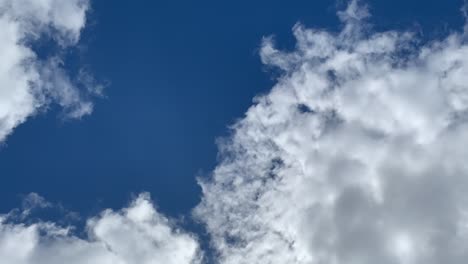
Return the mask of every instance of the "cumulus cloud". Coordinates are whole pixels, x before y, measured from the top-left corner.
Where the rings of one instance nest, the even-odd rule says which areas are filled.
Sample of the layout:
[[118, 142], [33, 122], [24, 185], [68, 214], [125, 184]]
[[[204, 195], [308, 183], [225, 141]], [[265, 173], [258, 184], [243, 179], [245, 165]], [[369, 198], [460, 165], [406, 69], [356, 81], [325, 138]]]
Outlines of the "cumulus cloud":
[[[87, 234], [86, 238], [80, 238], [73, 235], [73, 227], [63, 227], [51, 222], [39, 222], [31, 224], [18, 224], [16, 220], [18, 212], [14, 212], [0, 217], [0, 259], [2, 263], [15, 264], [61, 264], [65, 263], [76, 264], [92, 263], [107, 264], [191, 264], [200, 263], [201, 257], [196, 237], [177, 228], [172, 221], [157, 212], [147, 194], [141, 194], [129, 207], [118, 211], [108, 210], [103, 211], [99, 216], [89, 219], [86, 226]], [[28, 211], [32, 206], [47, 207], [52, 205], [36, 194], [31, 194], [25, 200]]]
[[443, 39], [421, 44], [413, 33], [400, 31], [372, 32], [366, 21], [371, 14], [357, 1], [353, 1], [346, 10], [337, 13], [343, 25], [341, 32], [333, 32], [296, 25], [293, 30], [298, 45], [292, 52], [276, 50], [272, 37], [264, 39], [261, 50], [261, 59], [266, 65], [279, 68], [284, 72], [270, 93], [258, 97], [243, 119], [232, 127], [232, 136], [220, 142], [221, 160], [210, 179], [200, 180], [203, 191], [202, 203], [194, 210], [195, 216], [205, 224], [218, 255], [219, 263], [228, 264], [282, 263], [309, 264], [358, 264], [393, 263], [410, 264], [465, 263], [468, 258], [468, 158], [468, 45], [465, 33], [452, 33]]
[[[86, 23], [86, 14], [89, 8], [88, 0], [0, 0], [0, 55], [1, 59], [0, 64], [0, 142], [4, 140], [8, 134], [12, 132], [14, 128], [39, 111], [46, 108], [52, 102], [61, 105], [67, 117], [79, 118], [92, 112], [92, 104], [85, 95], [94, 93], [95, 88], [88, 83], [86, 89], [80, 89], [78, 84], [72, 80], [63, 67], [63, 59], [60, 54], [65, 50], [77, 44], [80, 34]], [[43, 41], [49, 39], [57, 43], [59, 52], [49, 55], [44, 58], [38, 55], [32, 47], [34, 43]]]
[[[220, 161], [211, 178], [200, 180], [203, 192], [202, 201], [194, 210], [195, 217], [205, 224], [215, 251], [215, 262], [222, 264], [375, 264], [414, 264], [465, 263], [468, 255], [468, 148], [468, 45], [466, 32], [452, 33], [445, 38], [421, 44], [415, 33], [398, 31], [372, 32], [367, 21], [371, 14], [357, 1], [352, 1], [346, 10], [338, 13], [343, 28], [338, 32], [310, 29], [298, 24], [293, 29], [297, 42], [296, 48], [289, 52], [278, 50], [272, 38], [265, 38], [261, 50], [261, 59], [268, 66], [279, 68], [284, 73], [269, 93], [258, 97], [243, 119], [232, 126], [232, 135], [220, 142]], [[23, 210], [0, 217], [0, 259], [12, 264], [97, 263], [167, 263], [181, 264], [202, 262], [199, 243], [193, 235], [178, 229], [174, 223], [156, 211], [147, 195], [140, 196], [127, 208], [117, 211], [107, 210], [87, 221], [85, 238], [73, 236], [73, 228], [50, 222], [22, 223], [33, 208], [53, 206], [33, 193], [25, 201]], [[63, 47], [74, 45], [84, 24], [87, 2], [31, 1], [14, 1], [1, 1], [0, 26], [7, 26], [0, 33], [0, 51], [9, 56], [0, 66], [0, 140], [27, 117], [54, 99], [77, 118], [91, 110], [91, 103], [83, 101], [56, 57], [41, 62], [28, 45], [42, 34], [50, 35]], [[78, 16], [63, 15], [66, 10]]]

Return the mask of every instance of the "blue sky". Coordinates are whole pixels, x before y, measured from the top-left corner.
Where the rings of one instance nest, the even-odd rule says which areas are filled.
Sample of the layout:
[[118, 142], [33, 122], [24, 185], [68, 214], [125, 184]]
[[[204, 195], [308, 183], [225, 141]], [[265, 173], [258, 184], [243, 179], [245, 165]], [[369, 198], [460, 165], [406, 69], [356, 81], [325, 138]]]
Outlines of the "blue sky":
[[[209, 174], [215, 165], [217, 152], [215, 139], [228, 134], [228, 126], [243, 115], [252, 102], [253, 97], [270, 89], [275, 75], [261, 63], [258, 53], [262, 37], [274, 35], [280, 47], [289, 49], [295, 45], [290, 29], [298, 22], [308, 26], [337, 30], [339, 22], [335, 14], [336, 6], [343, 7], [344, 3], [321, 1], [298, 1], [293, 4], [286, 4], [281, 1], [242, 1], [228, 4], [210, 0], [195, 4], [187, 1], [156, 1], [151, 3], [140, 1], [117, 1], [110, 6], [104, 1], [91, 2], [92, 9], [80, 45], [81, 51], [73, 51], [82, 63], [91, 69], [98, 80], [108, 84], [102, 98], [97, 98], [94, 113], [80, 120], [64, 121], [54, 113], [40, 114], [19, 127], [2, 148], [0, 158], [7, 182], [0, 187], [1, 210], [5, 211], [18, 205], [18, 195], [37, 192], [51, 200], [60, 201], [77, 211], [88, 213], [90, 208], [119, 207], [134, 194], [149, 190], [165, 212], [172, 214], [186, 213], [198, 203], [201, 194], [194, 177]], [[373, 15], [372, 22], [376, 28], [413, 27], [420, 26], [425, 35], [443, 34], [462, 26], [463, 20], [459, 13], [461, 1], [395, 1], [389, 2], [369, 1]]]
[[[0, 186], [0, 213], [7, 213], [14, 208], [21, 206], [21, 200], [33, 192], [80, 215], [84, 220], [108, 208], [119, 210], [142, 192], [148, 192], [161, 214], [176, 219], [186, 219], [179, 224], [195, 233], [201, 230], [191, 227], [193, 208], [201, 227], [207, 225], [225, 230], [206, 219], [220, 213], [209, 196], [217, 193], [224, 180], [212, 180], [213, 171], [225, 169], [226, 154], [220, 154], [216, 141], [219, 137], [234, 141], [236, 131], [245, 131], [238, 128], [230, 130], [230, 126], [244, 118], [255, 96], [268, 95], [281, 76], [294, 76], [295, 70], [282, 66], [283, 61], [288, 59], [271, 54], [262, 53], [268, 45], [267, 37], [274, 36], [275, 47], [283, 53], [296, 52], [298, 40], [293, 36], [292, 29], [298, 22], [305, 28], [317, 28], [338, 34], [347, 22], [340, 21], [336, 14], [338, 10], [345, 10], [349, 2], [323, 0], [286, 2], [282, 1], [148, 1], [111, 1], [91, 0], [86, 13], [86, 25], [78, 29], [71, 27], [69, 32], [81, 32], [79, 41], [65, 48], [55, 43], [56, 38], [45, 35], [44, 39], [32, 40], [25, 44], [41, 57], [59, 54], [64, 63], [61, 67], [74, 78], [82, 67], [94, 78], [93, 87], [106, 86], [101, 94], [82, 83], [83, 97], [93, 103], [93, 112], [76, 118], [69, 118], [59, 105], [66, 105], [61, 97], [55, 97], [17, 126], [0, 145], [0, 164], [2, 179]], [[363, 40], [375, 33], [390, 30], [397, 32], [412, 31], [417, 45], [409, 53], [418, 55], [418, 49], [427, 43], [446, 39], [451, 33], [463, 31], [464, 19], [461, 10], [464, 1], [444, 1], [369, 1], [368, 6], [370, 26], [364, 34]], [[383, 134], [412, 135], [417, 139], [427, 126], [422, 120], [420, 126], [408, 131], [382, 125], [378, 127]], [[409, 111], [408, 120], [414, 117], [416, 121], [403, 127], [411, 127], [433, 111], [422, 112], [405, 109], [405, 104], [394, 104], [388, 107]], [[212, 238], [230, 240], [208, 227], [208, 236], [199, 235], [205, 244]], [[227, 258], [226, 263], [236, 263], [235, 253], [220, 252]], [[202, 193], [197, 177], [207, 180], [206, 193]], [[292, 261], [288, 253], [283, 253], [284, 261]], [[208, 255], [217, 248], [215, 244], [212, 249], [204, 249]], [[433, 135], [421, 135], [422, 142]], [[351, 114], [343, 117], [354, 120]], [[246, 165], [245, 170], [256, 170]], [[373, 118], [370, 123], [379, 124]], [[422, 94], [432, 94], [432, 90]], [[296, 263], [316, 263], [304, 261]], [[300, 52], [298, 56], [307, 56]], [[246, 143], [239, 144], [246, 148]]]

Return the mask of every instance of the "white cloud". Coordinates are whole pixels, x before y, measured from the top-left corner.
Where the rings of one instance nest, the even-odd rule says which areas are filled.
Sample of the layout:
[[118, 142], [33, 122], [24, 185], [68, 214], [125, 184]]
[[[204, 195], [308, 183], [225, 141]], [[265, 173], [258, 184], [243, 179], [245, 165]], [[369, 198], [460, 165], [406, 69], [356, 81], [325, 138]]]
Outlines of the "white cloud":
[[52, 102], [57, 103], [64, 108], [66, 115], [73, 118], [79, 118], [92, 112], [92, 103], [85, 98], [84, 93], [93, 93], [94, 88], [88, 87], [83, 91], [77, 87], [62, 67], [60, 55], [55, 55], [45, 58], [40, 58], [31, 47], [34, 42], [41, 41], [45, 37], [56, 42], [62, 51], [71, 46], [76, 45], [80, 37], [80, 32], [84, 28], [86, 20], [86, 13], [89, 8], [88, 0], [0, 0], [0, 58], [2, 58], [0, 62], [0, 142], [4, 140], [13, 130], [17, 126]]
[[468, 46], [465, 33], [453, 33], [445, 38], [421, 46], [412, 32], [393, 31], [378, 33], [369, 32], [365, 20], [370, 14], [354, 0], [339, 17], [343, 23], [343, 31], [336, 33], [296, 25], [293, 30], [298, 44], [293, 52], [283, 52], [276, 49], [271, 38], [266, 38], [262, 46], [261, 55], [264, 64], [281, 68], [284, 74], [269, 94], [256, 98], [256, 104], [248, 110], [245, 117], [233, 126], [233, 136], [220, 143], [222, 160], [209, 180], [202, 181], [203, 201], [195, 210], [196, 217], [206, 224], [213, 245], [220, 255], [219, 262], [225, 264], [285, 263], [308, 264], [354, 264], [395, 263], [410, 264], [465, 263], [468, 256], [468, 147]]
[[[0, 217], [0, 259], [2, 263], [15, 264], [61, 264], [65, 263], [74, 264], [96, 263], [103, 264], [193, 264], [200, 263], [201, 257], [197, 241], [194, 236], [176, 228], [173, 222], [157, 212], [153, 206], [148, 195], [142, 194], [127, 208], [118, 211], [106, 210], [98, 216], [87, 221], [87, 238], [78, 238], [71, 233], [72, 227], [62, 227], [50, 222], [40, 222], [33, 224], [17, 224], [14, 220], [17, 212]], [[39, 196], [34, 194], [27, 197], [27, 210], [31, 205], [52, 206]]]
[[[243, 119], [233, 125], [233, 135], [220, 143], [221, 159], [211, 178], [200, 183], [203, 189], [202, 203], [195, 208], [194, 215], [206, 225], [220, 264], [375, 264], [436, 264], [440, 263], [463, 264], [468, 257], [468, 148], [468, 48], [466, 32], [453, 34], [421, 46], [413, 32], [371, 32], [365, 21], [371, 14], [354, 0], [346, 10], [338, 13], [344, 28], [337, 33], [296, 25], [293, 30], [298, 44], [293, 52], [277, 51], [271, 37], [264, 39], [260, 56], [266, 65], [280, 68], [284, 73], [270, 93], [258, 97]], [[199, 245], [194, 236], [177, 229], [174, 224], [155, 210], [147, 196], [143, 195], [127, 208], [119, 211], [108, 210], [87, 222], [87, 238], [75, 237], [70, 230], [53, 223], [18, 224], [8, 215], [0, 219], [0, 259], [12, 264], [97, 263], [130, 264], [139, 263], [201, 263]], [[80, 94], [61, 68], [60, 57], [39, 61], [27, 44], [38, 37], [37, 32], [50, 35], [64, 47], [75, 44], [83, 27], [87, 2], [36, 1], [28, 7], [28, 1], [0, 1], [2, 13], [0, 20], [0, 53], [8, 63], [0, 64], [0, 140], [26, 118], [52, 100], [64, 106], [69, 115], [78, 117], [89, 112], [92, 105], [80, 99]], [[22, 222], [36, 206], [52, 206], [35, 194], [29, 196], [19, 216]], [[63, 15], [65, 11], [80, 15]]]

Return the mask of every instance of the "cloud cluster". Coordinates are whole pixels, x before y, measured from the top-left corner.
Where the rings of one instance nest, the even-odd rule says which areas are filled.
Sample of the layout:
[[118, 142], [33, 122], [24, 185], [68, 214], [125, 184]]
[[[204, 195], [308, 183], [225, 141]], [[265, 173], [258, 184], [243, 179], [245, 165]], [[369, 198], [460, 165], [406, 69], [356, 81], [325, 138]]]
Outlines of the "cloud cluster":
[[[72, 234], [73, 227], [62, 227], [50, 222], [40, 222], [28, 225], [15, 223], [15, 219], [18, 212], [0, 217], [0, 259], [2, 263], [15, 264], [82, 264], [86, 263], [113, 264], [191, 264], [200, 263], [201, 257], [197, 241], [193, 236], [174, 227], [174, 223], [157, 212], [153, 206], [147, 194], [142, 194], [127, 208], [118, 211], [106, 210], [98, 216], [87, 221], [87, 238], [78, 238]], [[27, 209], [31, 209], [30, 205], [37, 207], [52, 206], [37, 195], [30, 195], [27, 200], [28, 204]], [[24, 216], [22, 211], [20, 216]]]
[[195, 209], [195, 216], [205, 223], [220, 263], [227, 264], [344, 264], [410, 264], [465, 263], [468, 256], [468, 158], [468, 46], [465, 33], [453, 33], [443, 39], [421, 44], [412, 32], [391, 31], [378, 33], [371, 32], [365, 20], [370, 16], [366, 8], [353, 1], [345, 11], [337, 13], [344, 26], [338, 33], [295, 26], [293, 31], [298, 43], [294, 51], [284, 52], [276, 49], [272, 38], [264, 39], [260, 56], [266, 65], [280, 68], [284, 73], [270, 93], [256, 98], [256, 103], [247, 112], [245, 117], [233, 126], [233, 135], [220, 143], [221, 160], [210, 180], [200, 180], [203, 191], [202, 203]]
[[[443, 39], [421, 44], [414, 33], [397, 31], [372, 32], [367, 23], [369, 11], [353, 0], [345, 11], [337, 13], [343, 25], [340, 33], [295, 26], [293, 31], [298, 43], [292, 52], [276, 50], [273, 38], [264, 38], [260, 56], [265, 65], [279, 68], [283, 73], [269, 93], [258, 97], [242, 119], [232, 127], [232, 136], [220, 141], [220, 161], [211, 178], [200, 180], [203, 192], [202, 201], [194, 210], [194, 216], [205, 225], [215, 252], [215, 262], [222, 264], [436, 264], [440, 263], [463, 264], [468, 257], [468, 124], [468, 45], [466, 32], [452, 33]], [[48, 222], [21, 225], [13, 216], [27, 217], [33, 208], [53, 206], [36, 195], [29, 195], [22, 211], [0, 217], [0, 259], [10, 264], [99, 263], [125, 264], [144, 263], [190, 264], [202, 262], [199, 243], [194, 236], [176, 228], [174, 223], [156, 211], [147, 195], [141, 195], [130, 206], [119, 211], [108, 210], [87, 222], [87, 237], [81, 238], [73, 235], [72, 229]], [[27, 117], [53, 100], [64, 106], [73, 117], [90, 112], [90, 103], [83, 100], [61, 67], [59, 59], [39, 60], [28, 44], [46, 33], [64, 47], [75, 44], [84, 25], [87, 1], [24, 0], [0, 1], [0, 40], [0, 56], [5, 58], [0, 64], [0, 141]]]
[[[52, 102], [60, 105], [68, 117], [77, 118], [90, 113], [92, 109], [92, 103], [86, 98], [86, 94], [97, 92], [91, 83], [85, 83], [86, 89], [79, 89], [77, 83], [71, 80], [66, 71], [62, 68], [63, 60], [60, 54], [69, 47], [76, 45], [80, 37], [80, 32], [84, 28], [89, 4], [87, 0], [0, 0], [0, 138], [0, 143], [17, 126], [23, 122], [30, 116], [45, 108]], [[55, 53], [44, 58], [38, 55], [32, 47], [36, 43], [50, 39], [58, 45], [59, 52]]]

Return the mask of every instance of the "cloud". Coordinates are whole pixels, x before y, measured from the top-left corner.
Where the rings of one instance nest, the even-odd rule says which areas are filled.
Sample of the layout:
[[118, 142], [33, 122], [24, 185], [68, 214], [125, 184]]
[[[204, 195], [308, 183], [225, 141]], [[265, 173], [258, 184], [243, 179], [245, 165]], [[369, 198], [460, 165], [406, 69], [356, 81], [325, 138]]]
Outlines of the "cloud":
[[346, 10], [338, 13], [343, 26], [341, 32], [333, 32], [296, 25], [293, 30], [297, 43], [293, 52], [276, 50], [272, 37], [264, 39], [261, 50], [261, 59], [268, 66], [277, 67], [284, 72], [270, 93], [255, 98], [255, 103], [232, 129], [232, 136], [220, 141], [221, 160], [210, 179], [199, 180], [203, 190], [202, 202], [194, 211], [195, 216], [205, 224], [219, 257], [219, 263], [228, 264], [282, 263], [299, 264], [354, 264], [395, 263], [410, 264], [465, 263], [468, 256], [468, 147], [468, 46], [466, 33], [452, 33], [443, 39], [421, 44], [415, 33], [395, 31], [372, 32], [366, 20], [371, 14], [358, 2], [353, 0]]
[[[87, 233], [86, 238], [80, 238], [73, 235], [73, 227], [63, 227], [51, 222], [39, 222], [31, 224], [14, 223], [17, 215], [23, 216], [23, 213], [14, 212], [0, 217], [0, 257], [2, 263], [15, 264], [60, 264], [64, 263], [75, 264], [93, 263], [106, 264], [193, 264], [200, 263], [201, 257], [197, 240], [194, 236], [175, 227], [173, 222], [156, 211], [147, 194], [141, 194], [129, 207], [118, 211], [106, 210], [94, 218], [88, 219], [86, 227]], [[27, 210], [31, 210], [31, 206], [52, 206], [36, 193], [27, 197], [25, 201]]]
[[[220, 141], [220, 162], [209, 179], [199, 179], [203, 194], [201, 203], [194, 209], [194, 216], [207, 227], [217, 264], [375, 264], [436, 264], [440, 263], [463, 264], [468, 257], [468, 149], [468, 48], [466, 32], [455, 33], [422, 45], [415, 33], [397, 31], [373, 32], [367, 21], [371, 13], [357, 1], [352, 1], [346, 10], [337, 13], [343, 25], [340, 32], [310, 29], [298, 24], [292, 29], [298, 43], [292, 52], [278, 51], [271, 37], [263, 40], [260, 56], [265, 65], [278, 68], [284, 73], [269, 93], [258, 97], [243, 119], [232, 126], [232, 136]], [[175, 223], [156, 211], [147, 194], [140, 195], [129, 207], [118, 211], [108, 210], [87, 221], [85, 238], [73, 235], [73, 227], [65, 227], [53, 222], [24, 223], [34, 208], [54, 206], [36, 194], [30, 194], [22, 208], [0, 218], [0, 259], [12, 264], [97, 263], [127, 264], [142, 263], [201, 263], [201, 250], [195, 236], [177, 228]], [[91, 111], [92, 103], [81, 98], [81, 91], [75, 87], [63, 68], [59, 56], [40, 61], [28, 45], [45, 33], [64, 48], [77, 43], [88, 5], [86, 1], [1, 1], [0, 50], [9, 56], [0, 66], [0, 140], [25, 119], [52, 101], [62, 105], [70, 116], [78, 117]], [[92, 78], [84, 73], [78, 77], [88, 84]]]
[[[73, 118], [79, 118], [91, 112], [93, 106], [87, 97], [101, 87], [88, 83], [80, 85], [71, 78], [63, 67], [63, 59], [61, 55], [67, 49], [77, 44], [86, 22], [86, 14], [89, 8], [88, 0], [0, 0], [0, 55], [1, 59], [0, 64], [0, 143], [12, 132], [14, 128], [39, 111], [46, 109], [49, 104], [56, 103], [62, 107], [66, 116]], [[47, 39], [57, 43], [58, 51], [44, 57], [37, 54], [33, 45]], [[82, 90], [80, 86], [88, 86]]]

